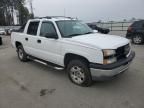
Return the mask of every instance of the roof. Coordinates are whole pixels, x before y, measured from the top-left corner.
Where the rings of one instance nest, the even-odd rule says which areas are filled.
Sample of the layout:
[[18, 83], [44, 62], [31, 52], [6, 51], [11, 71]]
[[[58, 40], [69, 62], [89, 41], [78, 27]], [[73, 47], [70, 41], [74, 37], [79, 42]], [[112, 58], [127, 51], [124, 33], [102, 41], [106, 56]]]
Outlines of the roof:
[[37, 17], [33, 19], [30, 20], [45, 20], [54, 21], [67, 20], [77, 20], [74, 18], [62, 16], [49, 16], [45, 17]]

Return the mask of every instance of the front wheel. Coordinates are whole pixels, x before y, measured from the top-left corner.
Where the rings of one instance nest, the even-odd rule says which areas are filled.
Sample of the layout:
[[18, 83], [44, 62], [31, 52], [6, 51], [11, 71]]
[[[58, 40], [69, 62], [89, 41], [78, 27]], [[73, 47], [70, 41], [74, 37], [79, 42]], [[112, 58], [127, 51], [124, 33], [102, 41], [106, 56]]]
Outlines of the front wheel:
[[67, 70], [69, 78], [72, 82], [80, 86], [86, 86], [84, 87], [89, 86], [92, 84], [92, 80], [90, 72], [86, 62], [83, 60], [74, 60], [70, 61], [67, 67]]

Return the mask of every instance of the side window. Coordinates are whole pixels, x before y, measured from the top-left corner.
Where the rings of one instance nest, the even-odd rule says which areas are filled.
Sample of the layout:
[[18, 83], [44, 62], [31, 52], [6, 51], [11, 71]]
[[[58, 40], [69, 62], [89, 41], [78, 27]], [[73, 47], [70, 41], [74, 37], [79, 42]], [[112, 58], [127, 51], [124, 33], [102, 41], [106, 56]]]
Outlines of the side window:
[[142, 26], [144, 30], [144, 21], [142, 25]]
[[18, 31], [19, 32], [24, 32], [24, 28], [25, 30], [26, 23], [23, 25], [22, 25]]
[[27, 34], [32, 35], [36, 35], [37, 33], [38, 28], [39, 24], [39, 22], [30, 22], [28, 29]]
[[137, 28], [142, 28], [142, 21], [138, 21], [134, 22], [134, 24], [132, 26], [132, 27]]
[[54, 26], [51, 22], [43, 22], [41, 26], [40, 35], [40, 36], [45, 37], [47, 33], [48, 34], [57, 34]]

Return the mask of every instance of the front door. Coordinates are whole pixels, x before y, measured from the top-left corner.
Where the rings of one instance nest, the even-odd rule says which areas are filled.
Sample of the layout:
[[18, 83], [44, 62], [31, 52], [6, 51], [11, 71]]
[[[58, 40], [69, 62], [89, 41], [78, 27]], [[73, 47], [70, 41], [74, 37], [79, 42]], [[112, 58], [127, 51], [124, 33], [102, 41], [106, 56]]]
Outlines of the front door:
[[[55, 27], [53, 23], [48, 21], [44, 21], [46, 22], [42, 22], [39, 35], [38, 38], [39, 43], [37, 43], [37, 46], [39, 50], [39, 58], [40, 58], [47, 61], [57, 64], [60, 64], [61, 58], [62, 60], [61, 51], [61, 43], [59, 41], [57, 33]], [[58, 38], [53, 38], [53, 36], [56, 37]], [[51, 35], [50, 37], [47, 35]]]

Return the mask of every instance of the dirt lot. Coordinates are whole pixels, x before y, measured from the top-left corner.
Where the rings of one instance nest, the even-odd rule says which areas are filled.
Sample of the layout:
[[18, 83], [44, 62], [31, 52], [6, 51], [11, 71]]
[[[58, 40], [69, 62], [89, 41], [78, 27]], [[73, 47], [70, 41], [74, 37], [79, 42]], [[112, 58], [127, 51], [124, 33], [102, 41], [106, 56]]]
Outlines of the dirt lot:
[[0, 47], [0, 108], [144, 108], [144, 45], [137, 46], [133, 44], [132, 48], [136, 53], [136, 57], [133, 63], [130, 67], [130, 69], [123, 74], [116, 78], [112, 80], [103, 82], [95, 82], [93, 86], [85, 88], [83, 87], [79, 87], [71, 83], [68, 78], [66, 73], [63, 71], [57, 71], [38, 63], [32, 61], [25, 63], [20, 62], [17, 57], [15, 50], [11, 47], [10, 42], [10, 37], [3, 37], [4, 45]]

